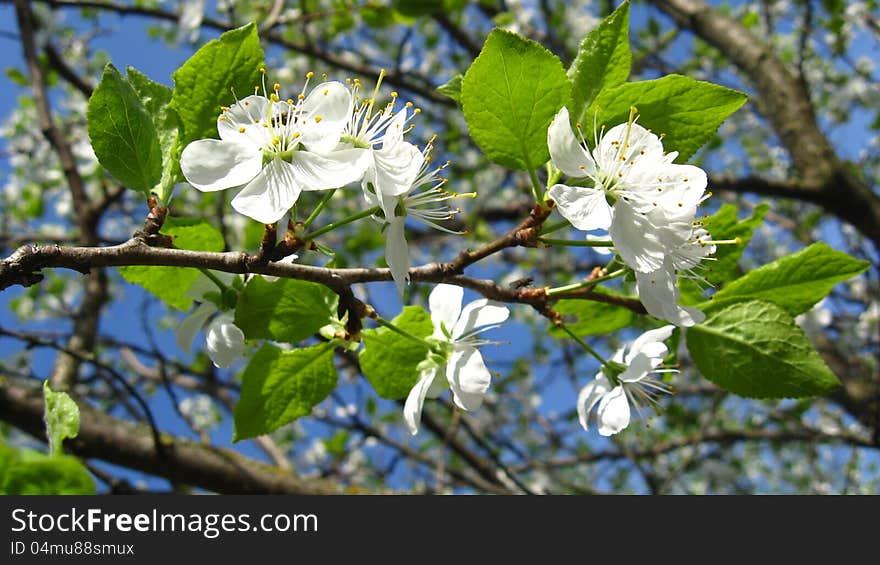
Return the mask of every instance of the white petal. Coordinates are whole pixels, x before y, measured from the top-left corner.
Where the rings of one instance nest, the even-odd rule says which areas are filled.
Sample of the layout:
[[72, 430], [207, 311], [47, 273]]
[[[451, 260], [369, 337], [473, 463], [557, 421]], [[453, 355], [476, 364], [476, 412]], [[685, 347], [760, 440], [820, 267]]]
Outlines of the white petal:
[[575, 228], [585, 231], [600, 229], [607, 229], [611, 223], [611, 209], [607, 202], [603, 191], [595, 188], [579, 187], [557, 184], [549, 189], [549, 195], [555, 202], [561, 215], [567, 219]]
[[671, 265], [667, 264], [660, 270], [650, 273], [641, 273], [636, 271], [636, 280], [640, 300], [650, 314], [660, 319], [665, 320], [680, 327], [689, 327], [701, 322], [705, 319], [705, 315], [697, 308], [680, 306], [678, 303], [680, 295], [675, 285], [676, 277]]
[[419, 380], [411, 390], [405, 402], [404, 409], [404, 418], [412, 435], [418, 434], [422, 410], [426, 396], [438, 372], [433, 368], [422, 371]]
[[[218, 117], [217, 127], [220, 138], [226, 141], [248, 141], [261, 148], [270, 138], [267, 128], [262, 127], [260, 123], [267, 123], [269, 116], [269, 110], [270, 102], [266, 97], [258, 95], [250, 95], [236, 103]], [[246, 132], [241, 132], [239, 128], [244, 128]]]
[[609, 232], [616, 250], [626, 264], [638, 272], [645, 273], [655, 271], [663, 265], [665, 255], [667, 250], [659, 236], [658, 229], [643, 215], [634, 210], [632, 206], [619, 199], [613, 207], [613, 216]]
[[617, 386], [607, 394], [603, 396], [597, 410], [597, 414], [599, 425], [599, 434], [605, 436], [609, 436], [617, 433], [628, 427], [630, 420], [630, 407], [624, 390], [622, 386]]
[[246, 184], [259, 174], [262, 168], [262, 151], [252, 143], [204, 139], [191, 142], [182, 152], [180, 160], [181, 171], [189, 184], [202, 191], [208, 192], [221, 190]]
[[580, 423], [584, 430], [588, 430], [588, 423], [589, 415], [596, 403], [613, 388], [602, 372], [597, 374], [595, 379], [582, 388], [578, 395], [577, 408]]
[[233, 323], [233, 317], [229, 314], [224, 314], [215, 318], [209, 325], [206, 331], [207, 354], [216, 367], [222, 368], [227, 367], [243, 355], [245, 338], [243, 332]]
[[337, 145], [341, 135], [350, 118], [353, 106], [353, 101], [350, 90], [340, 82], [330, 81], [315, 86], [303, 102], [301, 108], [302, 113], [300, 130], [302, 134], [302, 142], [309, 150], [322, 153], [332, 151]]
[[301, 187], [296, 176], [296, 170], [288, 163], [279, 158], [275, 158], [270, 161], [259, 175], [235, 196], [231, 202], [232, 207], [237, 211], [263, 224], [272, 224], [282, 218], [297, 200], [301, 191]]
[[463, 295], [463, 288], [454, 285], [444, 284], [438, 284], [432, 291], [429, 296], [429, 307], [434, 330], [433, 337], [444, 338], [445, 336], [440, 327], [445, 327], [446, 331], [451, 333], [459, 317]]
[[407, 142], [401, 142], [387, 149], [373, 150], [374, 167], [373, 180], [375, 188], [386, 195], [398, 196], [409, 192], [418, 176], [424, 161], [424, 155], [416, 146]]
[[[669, 164], [661, 167], [652, 169], [649, 173], [651, 184], [649, 188], [651, 202], [661, 209], [668, 222], [679, 221], [690, 223], [696, 213], [697, 207], [702, 200], [707, 184], [707, 177], [705, 172], [697, 166]], [[659, 184], [663, 191], [659, 191], [654, 187]], [[656, 181], [662, 178], [662, 184]]]
[[583, 147], [572, 131], [568, 109], [564, 106], [554, 118], [548, 130], [548, 146], [553, 164], [569, 177], [582, 178], [595, 174], [596, 170], [595, 163], [590, 155]]
[[179, 348], [184, 351], [190, 351], [195, 337], [207, 320], [217, 309], [213, 303], [205, 302], [198, 306], [195, 310], [180, 323], [176, 332], [176, 342]]
[[295, 151], [291, 159], [291, 164], [295, 170], [295, 176], [302, 189], [307, 191], [322, 190], [342, 187], [350, 183], [360, 181], [368, 167], [372, 162], [370, 151], [362, 149], [344, 149], [321, 155], [311, 152]]
[[405, 217], [397, 217], [390, 220], [387, 225], [385, 236], [386, 236], [385, 259], [388, 264], [397, 287], [398, 292], [402, 295], [406, 286], [409, 282], [409, 269], [411, 265], [408, 250], [407, 242], [405, 236]]
[[477, 409], [482, 403], [483, 398], [491, 383], [491, 375], [485, 365], [481, 355], [476, 348], [468, 346], [459, 346], [452, 354], [446, 369], [447, 378], [453, 393], [453, 399], [456, 405], [463, 409], [468, 411]]
[[674, 326], [669, 325], [659, 328], [647, 331], [642, 334], [632, 342], [630, 349], [630, 355], [632, 356], [643, 353], [651, 357], [658, 357], [661, 359], [666, 356], [667, 350], [666, 346], [663, 342], [671, 336], [675, 328]]
[[462, 310], [457, 321], [452, 330], [452, 338], [457, 339], [479, 327], [483, 326], [500, 324], [506, 320], [509, 316], [509, 310], [503, 304], [483, 298], [468, 303]]
[[389, 149], [402, 142], [404, 132], [407, 119], [407, 111], [405, 107], [395, 115], [387, 126], [382, 141], [382, 150]]
[[603, 137], [593, 154], [599, 169], [609, 173], [616, 171], [625, 171], [624, 167], [652, 166], [663, 163], [663, 148], [659, 137], [637, 124], [622, 123], [610, 129]]

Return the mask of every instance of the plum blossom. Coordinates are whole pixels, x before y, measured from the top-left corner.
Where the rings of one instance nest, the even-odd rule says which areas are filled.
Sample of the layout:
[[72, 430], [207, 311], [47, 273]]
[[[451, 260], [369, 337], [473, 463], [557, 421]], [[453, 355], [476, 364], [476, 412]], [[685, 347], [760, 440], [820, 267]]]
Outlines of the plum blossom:
[[352, 93], [343, 83], [332, 81], [319, 84], [306, 95], [308, 83], [296, 100], [281, 100], [278, 93], [281, 88], [276, 84], [268, 97], [256, 94], [247, 97], [224, 109], [217, 122], [220, 139], [204, 139], [191, 142], [182, 152], [180, 163], [183, 175], [192, 186], [204, 192], [217, 191], [244, 185], [230, 203], [237, 211], [262, 223], [271, 224], [281, 219], [297, 200], [302, 190], [321, 190], [339, 187], [361, 180], [370, 163], [368, 155], [361, 150], [337, 148], [342, 133], [349, 121], [353, 106]]
[[[217, 368], [226, 368], [243, 355], [245, 337], [241, 329], [235, 325], [233, 315], [228, 312], [221, 312], [217, 305], [209, 298], [209, 293], [217, 292], [218, 288], [208, 277], [202, 275], [193, 284], [185, 295], [202, 303], [180, 324], [176, 333], [176, 341], [179, 348], [185, 351], [191, 350], [196, 334], [205, 326], [207, 354]], [[225, 285], [231, 285], [236, 275], [219, 272], [213, 275]]]
[[667, 346], [662, 342], [671, 336], [674, 326], [669, 325], [653, 330], [647, 331], [635, 340], [629, 347], [620, 348], [594, 379], [580, 391], [577, 403], [578, 414], [580, 423], [585, 430], [589, 430], [588, 423], [591, 412], [598, 403], [596, 414], [600, 435], [609, 436], [620, 432], [629, 425], [631, 417], [630, 403], [639, 411], [642, 404], [653, 404], [660, 393], [669, 393], [670, 389], [661, 381], [651, 376], [655, 373], [675, 371], [670, 369], [658, 369], [668, 351]]
[[650, 314], [683, 327], [691, 326], [703, 320], [704, 316], [697, 308], [679, 306], [680, 293], [676, 286], [679, 274], [700, 280], [698, 270], [701, 263], [716, 250], [708, 234], [695, 220], [698, 205], [706, 198], [707, 175], [697, 166], [673, 164], [678, 152], [664, 153], [661, 138], [636, 123], [635, 108], [627, 122], [613, 127], [601, 136], [596, 132], [595, 147], [591, 152], [575, 135], [570, 125], [568, 109], [563, 107], [552, 122], [548, 132], [548, 144], [553, 164], [570, 178], [571, 185], [556, 184], [548, 191], [561, 213], [575, 228], [585, 231], [607, 230], [615, 251], [624, 263], [635, 272], [640, 298]]
[[444, 189], [447, 179], [439, 175], [448, 166], [448, 162], [436, 167], [431, 166], [432, 139], [419, 154], [419, 165], [418, 175], [410, 183], [405, 192], [396, 196], [377, 190], [365, 180], [362, 184], [364, 195], [369, 205], [380, 208], [381, 217], [375, 216], [385, 224], [386, 247], [385, 256], [398, 290], [401, 294], [409, 280], [408, 272], [411, 264], [405, 233], [405, 219], [409, 217], [430, 227], [448, 233], [457, 234], [461, 233], [444, 227], [440, 222], [451, 219], [461, 209], [452, 209], [444, 203], [449, 200], [460, 197], [474, 197], [475, 193], [460, 194], [449, 192]]
[[[404, 406], [404, 418], [412, 435], [417, 434], [425, 398], [438, 396], [448, 386], [452, 389], [454, 403], [463, 410], [475, 410], [480, 406], [491, 381], [491, 376], [477, 347], [486, 343], [478, 338], [479, 334], [496, 327], [508, 318], [509, 310], [501, 304], [485, 299], [474, 300], [462, 308], [463, 288], [454, 285], [438, 284], [429, 296], [429, 305], [434, 331], [429, 341], [436, 344], [441, 353], [433, 353], [422, 363], [419, 380], [409, 393]], [[443, 374], [446, 378], [446, 384], [440, 378]]]
[[353, 83], [354, 108], [340, 138], [341, 147], [352, 148], [358, 155], [369, 163], [364, 176], [364, 182], [372, 184], [378, 192], [391, 196], [401, 195], [409, 191], [420, 172], [423, 161], [423, 155], [414, 144], [404, 141], [403, 136], [407, 131], [406, 124], [419, 110], [411, 110], [413, 104], [409, 101], [397, 112], [396, 107], [398, 96], [396, 92], [391, 92], [391, 102], [374, 114], [375, 100], [385, 72], [383, 68], [380, 74], [373, 97], [360, 101], [358, 94], [362, 85], [356, 78]]

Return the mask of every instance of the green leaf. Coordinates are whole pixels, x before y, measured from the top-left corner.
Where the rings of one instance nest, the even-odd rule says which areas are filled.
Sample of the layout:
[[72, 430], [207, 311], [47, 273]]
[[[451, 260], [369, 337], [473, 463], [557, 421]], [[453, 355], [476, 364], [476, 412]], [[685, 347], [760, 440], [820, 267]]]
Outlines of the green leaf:
[[338, 376], [333, 362], [334, 348], [332, 343], [324, 343], [309, 347], [291, 350], [285, 350], [266, 344], [254, 356], [243, 373], [241, 396], [234, 410], [234, 441], [251, 438], [272, 432], [282, 426], [310, 413], [313, 407], [327, 397], [336, 385]]
[[831, 291], [834, 285], [866, 271], [871, 264], [867, 261], [858, 260], [845, 253], [833, 249], [820, 241], [794, 254], [783, 257], [750, 272], [729, 284], [714, 295], [712, 301], [706, 305], [707, 309], [716, 309], [731, 302], [747, 300], [762, 300], [774, 303], [793, 316], [807, 311]]
[[259, 43], [256, 24], [251, 23], [222, 34], [219, 39], [210, 41], [202, 47], [177, 70], [172, 74], [174, 88], [171, 105], [180, 118], [182, 130], [179, 142], [182, 148], [193, 140], [217, 137], [217, 119], [221, 111], [221, 106], [229, 106], [234, 100], [231, 88], [242, 97], [252, 94], [254, 87], [260, 84], [264, 55]]
[[534, 169], [544, 164], [549, 158], [547, 143], [547, 129], [558, 110], [570, 100], [570, 84], [559, 59], [537, 43], [507, 31], [495, 29], [489, 35], [480, 54], [467, 71], [462, 82], [461, 99], [464, 114], [471, 136], [483, 152], [493, 161], [513, 169]]
[[446, 96], [452, 99], [460, 105], [461, 103], [461, 94], [463, 75], [457, 74], [447, 82], [441, 86], [437, 87], [437, 91]]
[[95, 494], [96, 488], [92, 477], [79, 460], [73, 457], [61, 454], [52, 457], [30, 449], [10, 447], [0, 442], [0, 495], [74, 495], [78, 494], [87, 495]]
[[568, 76], [572, 83], [572, 102], [570, 108], [570, 116], [582, 116], [584, 111], [602, 90], [624, 84], [629, 77], [632, 58], [629, 41], [629, 2], [624, 2], [585, 37], [581, 43], [577, 54], [568, 71]]
[[244, 333], [248, 339], [268, 339], [281, 342], [296, 343], [313, 335], [335, 317], [338, 296], [325, 286], [310, 282], [288, 279], [279, 279], [274, 282], [268, 282], [261, 276], [255, 276], [248, 283], [238, 299], [235, 315], [235, 323]]
[[687, 329], [688, 349], [696, 365], [704, 376], [726, 390], [745, 397], [766, 398], [796, 398], [826, 394], [839, 387], [839, 381], [825, 364], [808, 339], [789, 314], [771, 302], [749, 301], [731, 305], [716, 312], [701, 324]]
[[175, 184], [181, 180], [181, 174], [179, 165], [180, 149], [177, 144], [179, 132], [179, 120], [175, 111], [171, 108], [172, 90], [168, 87], [153, 81], [129, 65], [126, 70], [128, 80], [148, 113], [151, 117], [158, 136], [162, 158], [162, 173], [159, 183], [154, 189], [161, 203], [167, 204]]
[[51, 455], [62, 455], [62, 441], [67, 438], [74, 438], [78, 435], [80, 424], [80, 415], [78, 406], [66, 392], [55, 392], [51, 390], [47, 379], [43, 386], [45, 406], [44, 420], [46, 425], [46, 434], [49, 441], [49, 450]]
[[719, 285], [734, 279], [738, 277], [738, 263], [746, 247], [750, 243], [754, 230], [762, 223], [770, 205], [764, 204], [757, 206], [749, 217], [742, 220], [737, 220], [737, 208], [730, 204], [724, 204], [718, 211], [704, 222], [704, 227], [710, 234], [712, 239], [718, 241], [741, 239], [739, 244], [724, 244], [716, 246], [715, 261], [708, 264], [710, 270], [706, 276], [707, 280], [714, 285]]
[[[411, 339], [406, 338], [386, 328], [363, 330], [362, 335], [364, 346], [359, 355], [359, 361], [362, 372], [381, 398], [397, 399], [406, 397], [419, 378], [416, 366], [426, 358], [428, 352], [425, 346]], [[427, 337], [432, 334], [433, 328], [429, 313], [419, 306], [407, 306], [391, 323], [403, 330], [418, 337]]]
[[[192, 304], [192, 299], [184, 295], [201, 273], [198, 269], [192, 268], [157, 266], [127, 266], [119, 268], [120, 273], [127, 282], [139, 285], [173, 308], [184, 311], [188, 310]], [[221, 252], [225, 246], [222, 234], [205, 220], [167, 217], [160, 233], [174, 237], [174, 244], [176, 248], [200, 251]]]
[[101, 80], [93, 92], [88, 104], [87, 115], [88, 131], [92, 146], [99, 162], [106, 170], [127, 187], [147, 194], [160, 180], [162, 173], [162, 154], [159, 140], [152, 120], [132, 87], [112, 64], [108, 63], [104, 70]]
[[610, 128], [628, 120], [631, 107], [636, 107], [640, 116], [638, 122], [645, 127], [659, 134], [665, 134], [663, 144], [666, 151], [679, 151], [678, 162], [685, 161], [715, 134], [722, 122], [744, 104], [747, 99], [745, 94], [728, 88], [678, 75], [669, 75], [659, 79], [629, 83], [614, 88], [603, 90], [590, 108], [586, 108], [580, 119], [586, 140], [593, 140], [594, 108], [598, 106], [597, 122]]
[[[566, 327], [579, 337], [607, 334], [628, 326], [633, 322], [635, 315], [631, 310], [617, 306], [600, 302], [586, 300], [564, 299], [556, 303], [552, 309], [565, 316]], [[549, 333], [554, 337], [567, 338], [568, 334], [559, 328], [551, 326]]]

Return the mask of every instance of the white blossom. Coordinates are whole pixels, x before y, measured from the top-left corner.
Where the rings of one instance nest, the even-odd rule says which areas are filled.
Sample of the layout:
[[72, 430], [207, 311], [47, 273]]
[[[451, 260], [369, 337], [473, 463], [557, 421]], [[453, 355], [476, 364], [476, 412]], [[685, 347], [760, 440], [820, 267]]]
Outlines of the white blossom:
[[[417, 434], [425, 397], [435, 398], [444, 390], [447, 384], [452, 390], [454, 403], [463, 410], [475, 410], [480, 406], [490, 384], [491, 376], [477, 347], [485, 342], [477, 338], [480, 333], [496, 327], [508, 318], [509, 310], [501, 304], [485, 299], [472, 301], [462, 308], [463, 288], [454, 285], [438, 284], [428, 297], [434, 331], [429, 340], [443, 348], [442, 360], [432, 360], [430, 356], [423, 364], [419, 379], [408, 395], [404, 408], [404, 417], [411, 433]], [[441, 375], [445, 375], [447, 383], [442, 383]]]

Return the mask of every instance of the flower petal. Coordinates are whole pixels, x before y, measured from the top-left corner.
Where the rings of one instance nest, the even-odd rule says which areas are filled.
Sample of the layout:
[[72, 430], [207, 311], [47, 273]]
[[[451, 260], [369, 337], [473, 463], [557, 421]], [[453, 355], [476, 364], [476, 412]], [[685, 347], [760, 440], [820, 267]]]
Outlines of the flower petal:
[[301, 141], [309, 150], [321, 153], [332, 151], [337, 145], [341, 135], [350, 118], [353, 107], [353, 101], [350, 90], [343, 84], [337, 81], [328, 81], [315, 86], [306, 97], [301, 106], [300, 131], [302, 135]]
[[360, 149], [344, 149], [320, 155], [312, 152], [296, 151], [291, 158], [291, 164], [295, 171], [295, 176], [302, 189], [307, 191], [322, 190], [342, 187], [350, 183], [360, 181], [372, 161], [372, 156], [368, 150]]
[[301, 186], [296, 175], [296, 169], [278, 157], [268, 163], [261, 173], [233, 198], [231, 202], [233, 209], [263, 224], [272, 224], [282, 218], [297, 200], [301, 191]]
[[214, 319], [209, 325], [206, 331], [207, 354], [217, 368], [226, 368], [243, 355], [245, 337], [242, 331], [235, 325], [231, 314], [222, 314]]
[[570, 186], [557, 184], [550, 188], [549, 195], [556, 204], [561, 215], [567, 219], [575, 228], [585, 231], [600, 229], [607, 229], [611, 223], [611, 209], [606, 201], [604, 191], [594, 188]]
[[680, 327], [690, 327], [703, 321], [706, 317], [700, 310], [694, 307], [683, 307], [678, 304], [680, 296], [679, 292], [675, 285], [676, 277], [669, 261], [663, 268], [651, 273], [641, 273], [636, 271], [636, 280], [640, 300], [650, 314], [660, 319], [665, 320]]
[[418, 433], [424, 402], [431, 386], [435, 379], [437, 372], [436, 367], [422, 371], [419, 380], [411, 390], [405, 402], [404, 409], [404, 417], [411, 434], [415, 435]]
[[596, 171], [596, 166], [592, 157], [583, 147], [575, 136], [571, 128], [568, 108], [563, 107], [556, 115], [548, 130], [548, 146], [553, 164], [569, 177], [582, 178], [594, 175]]
[[666, 252], [666, 248], [659, 236], [658, 230], [644, 215], [639, 213], [630, 205], [622, 200], [618, 200], [613, 207], [613, 216], [609, 232], [615, 248], [625, 263], [638, 272], [646, 273], [655, 271], [662, 267]]
[[[271, 138], [268, 128], [264, 127], [260, 124], [268, 124], [270, 103], [266, 97], [259, 95], [251, 95], [242, 99], [220, 115], [217, 121], [217, 127], [220, 138], [225, 141], [247, 141], [258, 147], [264, 146]], [[277, 110], [272, 112], [277, 115]], [[244, 133], [240, 130], [244, 128]]]
[[583, 387], [579, 393], [577, 403], [577, 409], [580, 423], [584, 430], [588, 430], [588, 423], [589, 415], [595, 405], [603, 396], [609, 392], [612, 388], [609, 382], [602, 372], [596, 375], [595, 379]]
[[666, 355], [668, 350], [664, 343], [672, 334], [675, 328], [672, 324], [659, 328], [647, 331], [642, 334], [632, 342], [629, 357], [637, 355], [641, 353], [653, 358], [659, 358], [661, 361]]
[[402, 142], [408, 113], [406, 108], [403, 108], [392, 118], [386, 127], [385, 132], [382, 138], [382, 149], [389, 149]]
[[387, 226], [385, 235], [386, 237], [385, 258], [397, 287], [398, 292], [402, 295], [406, 286], [409, 282], [409, 275], [410, 261], [407, 243], [405, 236], [405, 217], [396, 217], [389, 220]]
[[620, 432], [628, 426], [630, 422], [630, 410], [629, 403], [624, 390], [623, 386], [617, 386], [607, 394], [603, 396], [597, 410], [597, 414], [599, 425], [599, 431], [600, 435], [607, 436], [613, 435]]
[[467, 346], [458, 346], [451, 356], [446, 368], [446, 375], [453, 393], [453, 399], [456, 405], [463, 409], [468, 411], [477, 409], [482, 403], [483, 398], [491, 383], [491, 375], [485, 365], [480, 353], [475, 347]]
[[203, 139], [191, 142], [183, 151], [180, 160], [181, 171], [189, 184], [201, 191], [208, 192], [221, 190], [246, 184], [259, 174], [262, 168], [262, 151], [252, 143], [227, 141], [212, 139]]
[[612, 128], [604, 134], [593, 154], [595, 160], [599, 169], [607, 173], [626, 170], [622, 167], [643, 167], [648, 168], [664, 163], [662, 143], [658, 137], [638, 124], [622, 123]]
[[459, 317], [463, 295], [463, 289], [458, 286], [446, 284], [438, 284], [432, 291], [429, 296], [429, 307], [434, 328], [433, 337], [442, 338], [446, 336], [440, 328], [444, 326], [447, 332], [451, 333]]
[[503, 304], [483, 298], [468, 303], [462, 310], [456, 323], [451, 331], [452, 337], [455, 340], [481, 326], [496, 325], [505, 321], [509, 316], [509, 310]]
[[386, 195], [396, 196], [404, 194], [411, 190], [424, 162], [424, 154], [414, 145], [407, 142], [402, 142], [389, 147], [372, 151], [374, 163], [373, 180], [375, 188]]
[[192, 345], [195, 337], [207, 320], [217, 309], [213, 303], [205, 302], [198, 306], [195, 310], [180, 323], [176, 332], [176, 342], [179, 348], [184, 351], [191, 351]]

